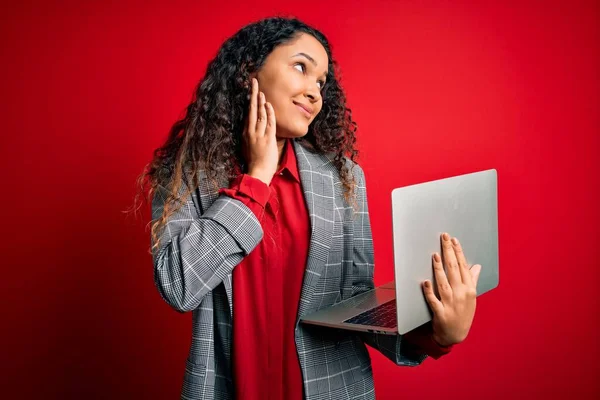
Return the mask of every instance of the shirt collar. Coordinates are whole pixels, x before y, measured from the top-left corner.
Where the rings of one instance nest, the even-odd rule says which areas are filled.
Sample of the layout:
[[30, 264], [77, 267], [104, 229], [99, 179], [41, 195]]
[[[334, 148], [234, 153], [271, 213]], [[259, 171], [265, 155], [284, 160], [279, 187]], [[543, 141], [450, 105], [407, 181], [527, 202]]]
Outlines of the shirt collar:
[[297, 164], [297, 160], [292, 143], [292, 139], [286, 139], [284, 147], [281, 165], [277, 173], [281, 173], [286, 169], [296, 181], [300, 183], [299, 173]]

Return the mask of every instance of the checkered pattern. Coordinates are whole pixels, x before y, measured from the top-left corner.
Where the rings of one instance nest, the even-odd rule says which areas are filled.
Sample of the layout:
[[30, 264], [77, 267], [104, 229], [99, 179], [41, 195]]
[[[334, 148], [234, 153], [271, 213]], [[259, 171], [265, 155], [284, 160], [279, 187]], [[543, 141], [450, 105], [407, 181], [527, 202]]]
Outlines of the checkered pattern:
[[[218, 188], [210, 185], [205, 173], [201, 171], [198, 189], [189, 196], [184, 206], [170, 218], [162, 235], [160, 248], [153, 254], [155, 283], [162, 298], [178, 312], [192, 311], [192, 344], [186, 364], [181, 399], [234, 399], [231, 358], [233, 305], [232, 269], [262, 241], [263, 232], [259, 222], [251, 211], [241, 202], [218, 194]], [[373, 248], [367, 201], [364, 173], [357, 164], [352, 171], [356, 176], [359, 211], [355, 212], [345, 200], [339, 175], [330, 158], [312, 152], [294, 141], [300, 176], [311, 225], [311, 240], [297, 318], [373, 288]], [[359, 333], [296, 323], [295, 337], [304, 383], [304, 397], [309, 400], [332, 399], [375, 399], [370, 357], [364, 343], [378, 350], [397, 365], [418, 366], [427, 356], [408, 345], [403, 346], [402, 337]], [[152, 205], [153, 219], [162, 214], [166, 191], [162, 187], [154, 197]], [[226, 187], [228, 182], [219, 182], [220, 187]]]

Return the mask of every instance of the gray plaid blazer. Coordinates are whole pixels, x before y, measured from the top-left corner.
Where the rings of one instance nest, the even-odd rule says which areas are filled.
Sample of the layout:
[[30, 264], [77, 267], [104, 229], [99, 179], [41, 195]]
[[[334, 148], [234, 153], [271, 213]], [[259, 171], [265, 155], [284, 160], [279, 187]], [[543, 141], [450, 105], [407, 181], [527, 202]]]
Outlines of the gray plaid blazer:
[[[155, 284], [161, 296], [171, 307], [180, 312], [192, 311], [192, 343], [186, 363], [181, 399], [234, 399], [231, 352], [232, 342], [232, 270], [262, 239], [263, 231], [255, 215], [243, 203], [218, 193], [203, 171], [199, 177], [199, 187], [191, 194], [182, 208], [169, 219], [161, 237], [161, 245], [153, 254]], [[374, 258], [364, 174], [358, 164], [352, 169], [357, 183], [358, 213], [345, 201], [339, 176], [330, 156], [316, 154], [294, 141], [302, 187], [310, 218], [311, 238], [297, 318], [373, 288]], [[361, 333], [306, 325], [296, 322], [295, 338], [303, 379], [304, 398], [309, 400], [330, 399], [375, 399], [371, 362], [365, 342], [398, 365], [417, 366], [428, 356], [407, 343], [403, 346], [402, 337]], [[158, 218], [162, 214], [166, 191], [161, 187], [152, 200], [152, 219]], [[221, 187], [227, 187], [229, 182], [220, 182]]]

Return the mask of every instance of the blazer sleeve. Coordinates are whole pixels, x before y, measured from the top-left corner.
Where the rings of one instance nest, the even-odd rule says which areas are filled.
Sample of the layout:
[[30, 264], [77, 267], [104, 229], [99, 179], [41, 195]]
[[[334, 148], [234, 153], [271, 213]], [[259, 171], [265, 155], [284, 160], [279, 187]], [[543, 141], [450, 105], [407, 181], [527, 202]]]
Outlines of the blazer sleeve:
[[[354, 223], [353, 263], [350, 278], [351, 276], [352, 297], [374, 288], [374, 255], [371, 226], [369, 217], [365, 176], [361, 166], [354, 165], [356, 182], [356, 197], [358, 209], [355, 214]], [[399, 366], [419, 366], [428, 356], [421, 348], [411, 341], [405, 340], [404, 335], [388, 335], [372, 333], [359, 333], [363, 341]]]
[[[206, 294], [219, 285], [242, 259], [252, 251], [262, 239], [263, 233], [260, 223], [253, 211], [241, 201], [222, 193], [201, 216], [195, 204], [199, 204], [196, 191], [189, 195], [180, 209], [169, 217], [161, 234], [159, 249], [153, 250], [154, 276], [155, 284], [161, 296], [171, 307], [180, 312], [192, 311], [198, 307]], [[163, 187], [159, 187], [152, 198], [152, 217], [154, 221], [162, 215], [168, 191]], [[185, 188], [181, 188], [180, 195], [185, 194]]]

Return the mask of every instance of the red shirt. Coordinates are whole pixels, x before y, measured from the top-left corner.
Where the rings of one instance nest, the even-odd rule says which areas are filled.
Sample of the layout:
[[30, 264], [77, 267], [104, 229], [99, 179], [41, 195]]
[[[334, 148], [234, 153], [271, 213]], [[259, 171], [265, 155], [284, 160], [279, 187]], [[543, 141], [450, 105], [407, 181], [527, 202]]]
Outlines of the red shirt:
[[[263, 229], [263, 239], [256, 247], [233, 271], [233, 381], [237, 399], [252, 400], [274, 399], [303, 400], [303, 383], [294, 334], [297, 314], [310, 240], [310, 223], [299, 176], [296, 157], [291, 142], [286, 140], [281, 165], [269, 185], [246, 174], [240, 175], [231, 182], [229, 189], [221, 189], [221, 193], [241, 201], [250, 208], [259, 220]], [[450, 351], [450, 347], [442, 348], [432, 341], [430, 331], [426, 326], [404, 335], [404, 339], [418, 345], [425, 352], [436, 359]]]
[[303, 381], [295, 341], [295, 326], [303, 278], [307, 260], [310, 237], [310, 223], [298, 172], [296, 156], [288, 139], [284, 147], [281, 165], [268, 187], [264, 182], [245, 174], [237, 177], [223, 193], [242, 201], [252, 210], [259, 220], [263, 229], [263, 239], [256, 247], [233, 271], [233, 347], [232, 351], [235, 395], [237, 399], [254, 400], [282, 399], [303, 400]]

